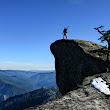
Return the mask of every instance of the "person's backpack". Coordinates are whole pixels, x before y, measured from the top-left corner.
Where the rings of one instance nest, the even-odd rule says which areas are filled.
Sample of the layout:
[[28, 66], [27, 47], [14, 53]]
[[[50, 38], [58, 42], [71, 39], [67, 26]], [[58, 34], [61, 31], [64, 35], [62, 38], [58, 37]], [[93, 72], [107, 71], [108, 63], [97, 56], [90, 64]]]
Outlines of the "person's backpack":
[[67, 33], [67, 29], [65, 27], [63, 32], [66, 33]]

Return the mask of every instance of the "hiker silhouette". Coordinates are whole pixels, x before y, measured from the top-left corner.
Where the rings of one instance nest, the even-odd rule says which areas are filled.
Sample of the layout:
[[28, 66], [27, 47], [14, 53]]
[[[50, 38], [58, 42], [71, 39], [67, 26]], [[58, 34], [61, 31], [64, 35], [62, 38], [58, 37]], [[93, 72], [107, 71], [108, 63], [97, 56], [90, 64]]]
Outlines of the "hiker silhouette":
[[63, 39], [68, 39], [67, 32], [69, 25], [66, 29], [66, 26], [63, 31]]

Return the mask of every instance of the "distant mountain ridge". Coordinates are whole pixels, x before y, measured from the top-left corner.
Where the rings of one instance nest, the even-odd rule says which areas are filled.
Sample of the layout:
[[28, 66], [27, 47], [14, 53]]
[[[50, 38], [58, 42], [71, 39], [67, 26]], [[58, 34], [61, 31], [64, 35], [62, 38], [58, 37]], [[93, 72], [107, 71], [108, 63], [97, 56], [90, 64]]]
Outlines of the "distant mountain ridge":
[[35, 90], [39, 88], [46, 87], [50, 88], [51, 87], [56, 87], [55, 76], [55, 72], [53, 71], [28, 71], [12, 70], [0, 70], [0, 102], [5, 100], [6, 99], [11, 96], [22, 94]]
[[51, 72], [47, 73], [43, 74], [45, 73], [39, 73], [35, 75], [31, 76], [31, 78], [36, 80], [37, 85], [41, 87], [53, 87], [54, 86], [55, 87], [56, 86], [56, 82], [55, 78], [56, 76], [54, 72]]
[[49, 88], [42, 88], [31, 92], [20, 95], [17, 95], [13, 97], [11, 97], [5, 101], [1, 103], [0, 104], [0, 110], [23, 110], [29, 107], [36, 106], [47, 102], [47, 101], [55, 99], [61, 97], [61, 95], [58, 91], [57, 89], [53, 88], [47, 89]]

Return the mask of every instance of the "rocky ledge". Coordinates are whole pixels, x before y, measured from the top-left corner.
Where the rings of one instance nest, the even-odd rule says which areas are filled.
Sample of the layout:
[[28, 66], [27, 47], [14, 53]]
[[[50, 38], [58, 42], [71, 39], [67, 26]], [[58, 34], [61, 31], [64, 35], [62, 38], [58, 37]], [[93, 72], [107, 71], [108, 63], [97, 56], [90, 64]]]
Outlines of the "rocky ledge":
[[[78, 89], [71, 91], [66, 94], [61, 98], [56, 100], [50, 101], [47, 103], [43, 105], [37, 107], [33, 107], [26, 110], [110, 110], [110, 97], [105, 95], [104, 94], [100, 92], [96, 89], [90, 84], [83, 86], [78, 88]], [[100, 74], [101, 77], [108, 82], [110, 82], [110, 73], [104, 73]], [[95, 74], [97, 75], [86, 77], [85, 80], [86, 82], [90, 82], [90, 80], [99, 76], [99, 74]]]

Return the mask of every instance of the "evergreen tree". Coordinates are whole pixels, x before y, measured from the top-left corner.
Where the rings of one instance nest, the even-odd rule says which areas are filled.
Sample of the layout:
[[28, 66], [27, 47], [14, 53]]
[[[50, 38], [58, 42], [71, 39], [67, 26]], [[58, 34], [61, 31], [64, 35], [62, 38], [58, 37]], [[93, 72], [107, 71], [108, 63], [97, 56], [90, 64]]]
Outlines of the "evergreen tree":
[[107, 51], [105, 51], [107, 55], [107, 61], [108, 65], [107, 70], [108, 72], [110, 69], [109, 55], [110, 51], [110, 30], [107, 31], [103, 30], [101, 32], [101, 29], [105, 26], [100, 26], [96, 28], [93, 29], [97, 30], [102, 36], [97, 40], [101, 40], [102, 44], [105, 40], [107, 42], [108, 46], [107, 47]]

